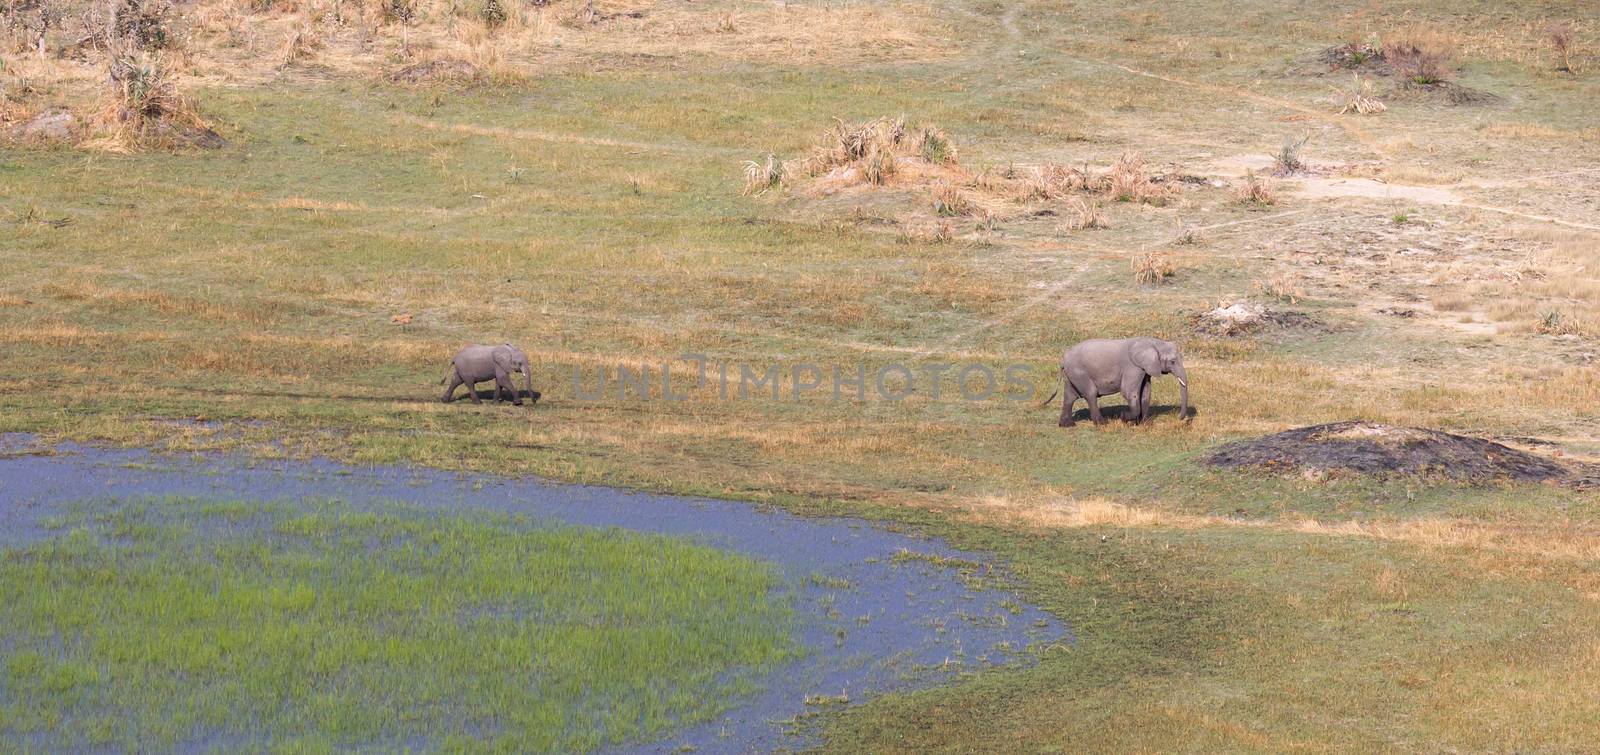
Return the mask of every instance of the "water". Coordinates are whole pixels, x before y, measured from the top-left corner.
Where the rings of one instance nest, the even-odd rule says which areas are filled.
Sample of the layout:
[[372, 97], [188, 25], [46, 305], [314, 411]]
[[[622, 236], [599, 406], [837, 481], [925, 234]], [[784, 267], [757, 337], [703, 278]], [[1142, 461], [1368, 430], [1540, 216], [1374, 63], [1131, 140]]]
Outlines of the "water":
[[1006, 591], [972, 583], [956, 570], [920, 556], [989, 563], [987, 556], [953, 549], [941, 541], [888, 530], [858, 519], [801, 517], [737, 502], [651, 494], [607, 488], [396, 466], [349, 466], [325, 460], [267, 461], [215, 455], [175, 457], [144, 451], [67, 445], [39, 450], [27, 436], [0, 436], [0, 548], [14, 547], [51, 535], [44, 522], [86, 499], [181, 497], [264, 501], [336, 500], [353, 507], [380, 508], [397, 502], [428, 509], [517, 513], [577, 525], [676, 535], [775, 564], [797, 609], [797, 639], [807, 650], [801, 659], [766, 676], [758, 693], [735, 701], [727, 714], [655, 742], [631, 745], [624, 751], [659, 752], [690, 744], [698, 752], [745, 752], [806, 747], [812, 734], [791, 722], [816, 708], [805, 703], [807, 696], [847, 696], [853, 705], [880, 693], [937, 684], [957, 673], [995, 665], [1028, 662], [1030, 646], [1074, 641], [1065, 624]]

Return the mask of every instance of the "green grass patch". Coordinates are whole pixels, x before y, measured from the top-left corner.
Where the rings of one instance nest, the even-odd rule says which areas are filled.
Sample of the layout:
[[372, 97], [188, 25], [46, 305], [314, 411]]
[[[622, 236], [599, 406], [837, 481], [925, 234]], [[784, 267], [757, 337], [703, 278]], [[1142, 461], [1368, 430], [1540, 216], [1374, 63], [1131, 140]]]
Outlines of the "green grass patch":
[[60, 532], [44, 541], [5, 552], [0, 563], [0, 646], [7, 649], [0, 684], [0, 735], [64, 749], [98, 746], [163, 749], [190, 744], [300, 750], [368, 746], [513, 751], [585, 751], [609, 744], [655, 738], [685, 724], [707, 720], [728, 707], [730, 697], [754, 689], [753, 675], [795, 655], [791, 607], [777, 591], [781, 578], [768, 565], [679, 539], [618, 531], [546, 526], [519, 516], [433, 514], [401, 507], [374, 514], [325, 503], [302, 509], [285, 506], [181, 500], [89, 507], [60, 521]]

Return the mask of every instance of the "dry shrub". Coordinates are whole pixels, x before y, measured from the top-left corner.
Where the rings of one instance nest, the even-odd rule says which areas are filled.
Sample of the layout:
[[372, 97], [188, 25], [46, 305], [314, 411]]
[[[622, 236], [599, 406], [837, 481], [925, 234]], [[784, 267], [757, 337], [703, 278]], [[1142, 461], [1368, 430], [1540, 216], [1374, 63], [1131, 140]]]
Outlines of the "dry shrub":
[[1287, 135], [1279, 151], [1273, 156], [1274, 164], [1274, 174], [1281, 177], [1288, 177], [1307, 168], [1300, 156], [1301, 151], [1310, 138], [1310, 133], [1306, 132], [1299, 140]]
[[0, 5], [0, 23], [6, 31], [9, 50], [17, 52], [34, 52], [43, 57], [47, 52], [47, 36], [54, 30], [58, 30], [64, 25], [67, 15], [63, 4], [50, 0], [4, 0]]
[[1176, 270], [1170, 253], [1158, 251], [1151, 251], [1135, 255], [1131, 260], [1135, 282], [1140, 285], [1155, 284], [1164, 282], [1173, 276]]
[[1169, 195], [1169, 186], [1155, 182], [1146, 168], [1145, 160], [1138, 153], [1127, 152], [1120, 156], [1105, 177], [1104, 192], [1114, 200], [1158, 205], [1164, 203]]
[[1072, 193], [1090, 191], [1104, 182], [1100, 178], [1091, 175], [1086, 164], [1082, 170], [1052, 162], [1047, 162], [1033, 170], [1024, 183], [1018, 197], [1020, 201], [1051, 201]]
[[945, 133], [938, 126], [923, 126], [914, 136], [914, 152], [928, 163], [937, 164], [955, 165], [957, 161], [957, 151], [953, 143]]
[[221, 141], [201, 117], [192, 103], [179, 89], [169, 61], [164, 53], [114, 49], [110, 54], [107, 85], [98, 117], [99, 125], [107, 132], [98, 145], [116, 151], [125, 151], [141, 147], [213, 146]]
[[304, 23], [294, 28], [286, 39], [281, 55], [281, 61], [280, 66], [287, 67], [309, 56], [312, 51], [322, 47], [321, 37], [309, 23]]
[[1410, 83], [1423, 86], [1443, 83], [1453, 77], [1459, 45], [1455, 34], [1439, 29], [1417, 25], [1413, 25], [1392, 32], [1384, 37], [1382, 50], [1384, 59], [1396, 73]]
[[803, 158], [785, 162], [782, 170], [785, 180], [829, 174], [836, 171], [872, 185], [882, 185], [899, 172], [899, 161], [905, 159], [932, 165], [956, 167], [956, 149], [946, 134], [934, 125], [909, 130], [904, 115], [895, 118], [882, 117], [861, 123], [848, 123], [836, 117], [834, 125], [812, 149], [811, 154]]
[[1387, 106], [1372, 95], [1372, 81], [1362, 79], [1359, 74], [1353, 74], [1352, 87], [1348, 90], [1332, 87], [1337, 95], [1337, 103], [1340, 107], [1337, 113], [1341, 115], [1352, 112], [1364, 115], [1381, 113], [1387, 111]]
[[1241, 203], [1253, 205], [1272, 205], [1276, 203], [1276, 196], [1266, 182], [1255, 174], [1254, 171], [1247, 171], [1243, 182], [1236, 191], [1235, 197]]
[[105, 32], [115, 44], [142, 50], [167, 50], [176, 47], [176, 40], [170, 29], [171, 0], [112, 0], [110, 6], [110, 17]]
[[1572, 63], [1575, 40], [1575, 35], [1572, 25], [1567, 22], [1553, 22], [1546, 26], [1546, 39], [1560, 58], [1560, 63], [1556, 70], [1571, 73], [1578, 73]]
[[416, 0], [382, 0], [380, 7], [380, 17], [385, 24], [411, 24], [417, 17]]
[[1559, 309], [1552, 308], [1542, 311], [1539, 315], [1536, 325], [1537, 332], [1548, 335], [1580, 335], [1584, 329], [1584, 324], [1581, 318]]
[[938, 180], [930, 187], [930, 196], [932, 208], [935, 214], [942, 217], [953, 217], [969, 215], [974, 211], [974, 205], [964, 192], [952, 182], [945, 180]]

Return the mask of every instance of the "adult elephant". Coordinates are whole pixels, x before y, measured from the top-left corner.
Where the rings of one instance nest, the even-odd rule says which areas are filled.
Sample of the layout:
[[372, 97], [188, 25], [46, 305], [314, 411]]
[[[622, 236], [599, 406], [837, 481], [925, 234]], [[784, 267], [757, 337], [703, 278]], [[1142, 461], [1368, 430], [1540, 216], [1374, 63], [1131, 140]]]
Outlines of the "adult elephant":
[[1100, 397], [1120, 392], [1128, 404], [1126, 418], [1138, 424], [1149, 417], [1152, 378], [1159, 375], [1173, 374], [1180, 384], [1182, 417], [1187, 418], [1189, 414], [1187, 378], [1178, 346], [1172, 342], [1148, 337], [1125, 339], [1092, 339], [1074, 345], [1065, 352], [1061, 362], [1063, 405], [1058, 425], [1062, 427], [1073, 427], [1072, 409], [1080, 397], [1086, 401], [1092, 421], [1098, 425], [1104, 422], [1098, 403]]

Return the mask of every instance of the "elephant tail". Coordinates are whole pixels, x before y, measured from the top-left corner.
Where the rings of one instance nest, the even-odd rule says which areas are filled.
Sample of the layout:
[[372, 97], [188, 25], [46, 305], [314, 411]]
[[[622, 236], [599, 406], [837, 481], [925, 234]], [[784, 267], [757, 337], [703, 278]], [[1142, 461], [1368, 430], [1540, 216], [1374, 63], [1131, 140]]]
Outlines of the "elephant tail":
[[456, 372], [456, 368], [454, 362], [452, 362], [446, 374], [436, 385], [445, 385]]
[[1041, 409], [1049, 405], [1060, 393], [1060, 388], [1050, 394], [1051, 395], [1035, 406], [1036, 409]]

